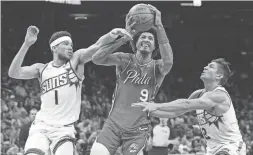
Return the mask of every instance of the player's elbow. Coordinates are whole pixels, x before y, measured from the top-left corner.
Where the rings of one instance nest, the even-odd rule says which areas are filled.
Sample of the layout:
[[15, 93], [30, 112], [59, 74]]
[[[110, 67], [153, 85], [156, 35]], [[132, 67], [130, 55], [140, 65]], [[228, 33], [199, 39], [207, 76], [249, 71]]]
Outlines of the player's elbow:
[[18, 71], [11, 69], [9, 69], [8, 74], [9, 77], [13, 78], [17, 78], [18, 76]]

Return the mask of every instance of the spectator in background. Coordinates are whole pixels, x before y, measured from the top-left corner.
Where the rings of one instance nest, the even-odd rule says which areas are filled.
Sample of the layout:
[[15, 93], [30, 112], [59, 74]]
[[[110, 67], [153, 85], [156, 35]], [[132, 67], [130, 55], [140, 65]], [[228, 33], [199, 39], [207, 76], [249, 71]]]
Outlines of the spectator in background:
[[193, 136], [193, 131], [192, 129], [187, 127], [185, 130], [185, 134], [181, 140], [181, 143], [179, 147], [179, 151], [183, 154], [185, 153], [189, 153], [191, 150], [192, 143], [194, 136], [193, 138], [194, 134]]
[[205, 153], [205, 148], [201, 143], [201, 138], [197, 136], [196, 135], [192, 141], [191, 147], [191, 151], [188, 153], [195, 154], [203, 154], [204, 155]]
[[160, 118], [160, 123], [153, 128], [153, 145], [152, 149], [147, 153], [150, 155], [167, 155], [168, 153], [168, 147], [169, 143], [170, 129], [167, 125], [168, 118]]
[[36, 115], [38, 111], [36, 108], [32, 108], [29, 113], [29, 115], [30, 121], [27, 123], [21, 126], [21, 129], [19, 135], [19, 147], [24, 148], [25, 144], [26, 141], [29, 134], [29, 130], [33, 121], [34, 121]]

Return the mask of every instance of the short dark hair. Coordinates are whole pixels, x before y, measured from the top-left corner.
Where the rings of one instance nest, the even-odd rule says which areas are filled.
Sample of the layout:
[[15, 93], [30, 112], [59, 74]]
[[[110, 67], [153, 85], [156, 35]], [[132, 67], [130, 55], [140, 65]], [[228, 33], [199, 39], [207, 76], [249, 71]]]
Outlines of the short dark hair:
[[228, 80], [233, 74], [229, 66], [232, 65], [223, 58], [218, 58], [211, 61], [216, 63], [220, 66], [219, 68], [221, 71], [223, 75], [223, 77], [220, 82], [221, 86], [222, 85], [226, 84]]
[[50, 39], [49, 41], [49, 45], [54, 41], [59, 38], [65, 36], [69, 36], [71, 39], [71, 34], [69, 32], [65, 31], [60, 31], [53, 33], [53, 34]]
[[158, 55], [159, 49], [159, 45], [158, 43], [156, 30], [153, 28], [150, 29], [150, 30], [142, 32], [137, 32], [139, 33], [135, 34], [132, 41], [130, 41], [130, 45], [134, 53], [138, 52], [137, 51], [136, 44], [138, 40], [142, 33], [148, 32], [149, 33], [153, 34], [155, 43], [155, 49], [152, 54], [152, 58], [156, 57], [157, 53]]

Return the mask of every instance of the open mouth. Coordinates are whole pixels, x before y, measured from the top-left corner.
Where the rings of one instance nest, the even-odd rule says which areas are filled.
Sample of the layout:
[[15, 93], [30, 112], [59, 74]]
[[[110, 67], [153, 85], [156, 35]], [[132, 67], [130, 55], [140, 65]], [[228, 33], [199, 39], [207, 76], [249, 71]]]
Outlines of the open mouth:
[[142, 42], [141, 45], [143, 47], [150, 47], [150, 44], [145, 42]]

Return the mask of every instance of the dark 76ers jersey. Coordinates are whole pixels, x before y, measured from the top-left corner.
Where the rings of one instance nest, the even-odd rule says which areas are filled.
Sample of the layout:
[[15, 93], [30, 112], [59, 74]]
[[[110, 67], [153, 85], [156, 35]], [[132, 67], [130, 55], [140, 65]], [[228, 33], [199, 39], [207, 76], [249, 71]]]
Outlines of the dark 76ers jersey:
[[129, 53], [129, 61], [127, 65], [123, 71], [117, 75], [117, 81], [115, 90], [113, 96], [113, 102], [112, 108], [109, 115], [109, 119], [111, 120], [120, 126], [126, 129], [134, 128], [140, 125], [146, 124], [150, 123], [147, 116], [147, 112], [142, 112], [143, 108], [130, 107], [133, 102], [148, 101], [153, 101], [158, 90], [161, 84], [164, 77], [158, 71], [157, 64], [156, 66], [157, 61], [155, 59], [149, 63], [144, 65], [140, 65], [137, 61], [135, 55]]

